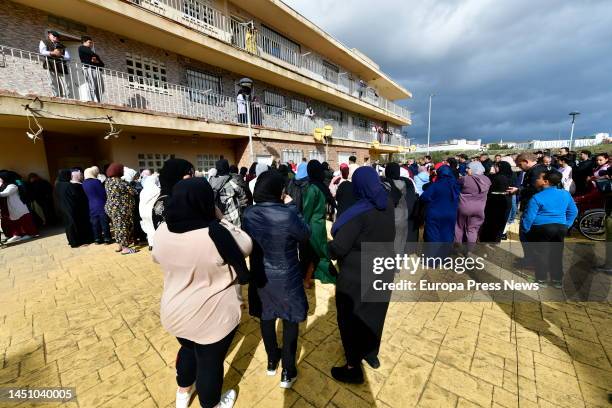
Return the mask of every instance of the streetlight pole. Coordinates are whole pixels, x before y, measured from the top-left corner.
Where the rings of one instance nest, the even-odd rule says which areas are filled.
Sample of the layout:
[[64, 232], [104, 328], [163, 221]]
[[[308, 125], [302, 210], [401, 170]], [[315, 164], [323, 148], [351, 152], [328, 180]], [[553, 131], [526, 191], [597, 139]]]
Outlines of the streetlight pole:
[[569, 150], [571, 151], [572, 149], [573, 139], [575, 123], [575, 119], [577, 115], [580, 115], [580, 112], [574, 111], [568, 114], [571, 116], [572, 116], [571, 129], [570, 137]]
[[432, 97], [436, 95], [434, 94], [430, 94], [429, 96], [429, 100], [428, 119], [427, 140], [427, 155], [431, 154], [430, 153], [430, 140], [431, 120], [432, 98]]

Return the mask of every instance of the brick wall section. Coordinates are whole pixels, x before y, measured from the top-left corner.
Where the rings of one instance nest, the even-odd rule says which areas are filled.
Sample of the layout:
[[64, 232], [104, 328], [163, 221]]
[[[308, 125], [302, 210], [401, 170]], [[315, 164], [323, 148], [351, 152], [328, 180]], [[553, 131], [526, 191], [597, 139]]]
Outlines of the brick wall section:
[[[114, 33], [91, 26], [84, 27], [85, 31], [79, 31], [73, 28], [67, 30], [50, 23], [47, 13], [6, 0], [0, 0], [0, 33], [0, 44], [30, 51], [37, 52], [39, 42], [45, 35], [47, 29], [52, 28], [80, 39], [84, 33], [94, 38], [96, 51], [104, 60], [106, 68], [123, 72], [127, 71], [125, 53], [131, 53], [154, 59], [165, 64], [167, 72], [167, 81], [176, 84], [187, 85], [186, 70], [190, 68], [217, 75], [222, 78], [222, 94], [234, 96], [237, 89], [235, 84], [243, 75], [227, 71], [173, 52], [121, 37]], [[265, 89], [284, 95], [286, 99], [286, 106], [290, 108], [292, 98], [311, 103], [317, 115], [326, 119], [329, 108], [343, 112], [345, 124], [349, 116], [358, 116], [341, 109], [273, 86], [262, 82], [256, 82], [254, 86], [255, 96], [263, 102]], [[46, 72], [38, 65], [34, 65], [23, 73], [24, 80], [33, 75], [39, 75], [40, 88], [45, 96], [50, 94]], [[30, 84], [20, 84], [19, 91], [33, 91]], [[7, 84], [0, 81], [0, 87], [15, 87], [15, 83]], [[398, 133], [400, 127], [389, 124], [389, 127]], [[126, 100], [125, 105], [134, 105], [134, 101]], [[371, 124], [383, 125], [379, 122], [370, 120]], [[233, 7], [232, 14], [241, 13]], [[73, 54], [73, 61], [78, 61], [78, 56]], [[2, 77], [2, 68], [0, 68], [0, 78]], [[148, 106], [154, 109], [154, 104]]]

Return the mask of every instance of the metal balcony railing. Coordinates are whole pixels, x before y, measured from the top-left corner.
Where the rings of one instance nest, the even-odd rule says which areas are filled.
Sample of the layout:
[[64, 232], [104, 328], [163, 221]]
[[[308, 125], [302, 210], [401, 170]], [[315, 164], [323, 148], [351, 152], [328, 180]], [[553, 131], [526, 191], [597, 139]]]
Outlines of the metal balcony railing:
[[244, 50], [250, 53], [272, 61], [288, 64], [308, 77], [325, 83], [344, 93], [360, 99], [406, 120], [411, 120], [411, 112], [389, 100], [377, 95], [375, 90], [360, 81], [355, 79], [347, 72], [339, 72], [326, 66], [321, 58], [311, 53], [302, 54], [298, 47], [293, 47], [280, 39], [265, 35], [248, 23], [243, 23], [227, 17], [224, 13], [199, 0], [128, 0], [129, 2], [186, 25], [198, 31]]
[[372, 133], [363, 128], [340, 124], [320, 118], [307, 116], [303, 113], [247, 101], [246, 108], [239, 106], [236, 97], [212, 93], [208, 90], [203, 90], [151, 79], [118, 71], [50, 58], [31, 52], [0, 45], [0, 89], [15, 92], [20, 94], [52, 97], [126, 107], [170, 114], [175, 116], [209, 120], [215, 122], [239, 125], [247, 125], [247, 109], [251, 112], [251, 126], [312, 135], [315, 128], [321, 128], [328, 124], [334, 127], [332, 136], [336, 138], [370, 142], [375, 140]]

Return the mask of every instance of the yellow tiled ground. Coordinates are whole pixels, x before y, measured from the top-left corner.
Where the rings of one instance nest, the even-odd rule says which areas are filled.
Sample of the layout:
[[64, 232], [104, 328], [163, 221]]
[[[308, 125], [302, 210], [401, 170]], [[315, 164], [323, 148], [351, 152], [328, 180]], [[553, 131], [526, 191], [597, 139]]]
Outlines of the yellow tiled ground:
[[[381, 369], [366, 369], [367, 383], [361, 386], [343, 386], [330, 378], [329, 368], [344, 359], [336, 323], [333, 286], [320, 284], [308, 292], [311, 308], [308, 320], [301, 328], [299, 359], [299, 378], [292, 391], [278, 388], [279, 377], [264, 376], [266, 358], [256, 321], [245, 314], [233, 347], [226, 361], [225, 388], [234, 387], [238, 390], [237, 407], [415, 407], [608, 407], [607, 391], [612, 389], [612, 307], [607, 303], [531, 303], [513, 304], [489, 302], [475, 303], [444, 302], [430, 303], [393, 303], [388, 313], [381, 352]], [[77, 249], [69, 249], [62, 234], [0, 249], [0, 386], [76, 386], [78, 402], [64, 405], [84, 407], [172, 407], [175, 389], [173, 364], [179, 343], [161, 328], [159, 321], [159, 299], [162, 286], [161, 272], [145, 250], [135, 255], [121, 256], [113, 252], [113, 247], [93, 246]]]

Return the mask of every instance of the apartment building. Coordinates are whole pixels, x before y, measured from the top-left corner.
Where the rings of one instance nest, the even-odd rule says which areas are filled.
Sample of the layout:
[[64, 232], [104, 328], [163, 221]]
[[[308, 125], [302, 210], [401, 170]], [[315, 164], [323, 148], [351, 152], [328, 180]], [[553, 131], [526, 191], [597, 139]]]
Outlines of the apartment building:
[[[326, 160], [335, 168], [353, 154], [361, 161], [401, 152], [406, 144], [400, 130], [410, 123], [410, 113], [394, 101], [412, 97], [410, 93], [382, 72], [377, 64], [357, 50], [348, 48], [279, 0], [64, 0], [60, 1], [0, 0], [0, 168], [11, 168], [23, 174], [35, 172], [52, 179], [58, 169], [119, 161], [132, 168], [158, 170], [167, 157], [181, 157], [190, 160], [200, 171], [208, 170], [221, 155], [243, 167], [254, 161], [299, 161], [302, 157]], [[39, 44], [50, 30], [57, 32], [71, 60], [58, 62], [39, 54]], [[84, 35], [93, 38], [95, 52], [104, 61], [104, 68], [80, 63], [78, 48]]]

